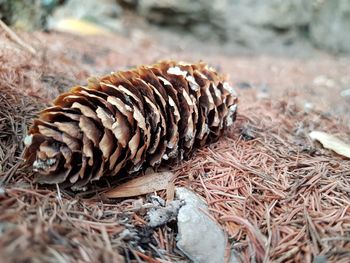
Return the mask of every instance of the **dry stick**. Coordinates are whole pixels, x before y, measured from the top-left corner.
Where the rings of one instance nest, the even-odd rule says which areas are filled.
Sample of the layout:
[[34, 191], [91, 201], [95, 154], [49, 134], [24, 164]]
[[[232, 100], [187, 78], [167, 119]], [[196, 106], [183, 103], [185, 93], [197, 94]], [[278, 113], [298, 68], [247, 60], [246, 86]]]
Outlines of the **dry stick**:
[[12, 30], [0, 19], [0, 27], [8, 34], [10, 39], [11, 39], [19, 45], [24, 48], [31, 53], [31, 54], [36, 55], [36, 50], [32, 47], [24, 42], [16, 33]]

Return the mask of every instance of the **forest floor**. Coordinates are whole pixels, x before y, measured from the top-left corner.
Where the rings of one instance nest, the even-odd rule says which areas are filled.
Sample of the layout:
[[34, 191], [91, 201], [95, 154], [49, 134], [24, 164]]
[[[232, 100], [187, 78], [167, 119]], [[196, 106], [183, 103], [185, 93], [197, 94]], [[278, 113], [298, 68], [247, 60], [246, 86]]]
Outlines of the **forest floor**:
[[[6, 262], [117, 262], [161, 262], [186, 261], [186, 257], [175, 246], [176, 228], [168, 225], [153, 229], [147, 226], [145, 212], [135, 208], [136, 201], [148, 202], [147, 197], [110, 200], [96, 193], [75, 195], [55, 187], [45, 187], [33, 184], [32, 173], [21, 167], [22, 140], [28, 126], [34, 115], [61, 92], [67, 91], [72, 86], [85, 84], [87, 78], [165, 59], [181, 60], [191, 62], [204, 61], [228, 76], [239, 95], [239, 110], [236, 124], [218, 142], [197, 151], [194, 156], [171, 169], [177, 175], [174, 186], [186, 186], [205, 198], [214, 217], [228, 235], [227, 245], [235, 254], [238, 261], [267, 262], [348, 262], [350, 255], [350, 161], [312, 141], [307, 134], [315, 129], [335, 135], [346, 142], [350, 142], [350, 58], [316, 52], [311, 56], [275, 56], [267, 54], [238, 55], [220, 53], [220, 48], [207, 48], [198, 41], [184, 47], [180, 37], [172, 45], [141, 32], [127, 36], [79, 36], [61, 33], [23, 32], [18, 36], [22, 42], [4, 33], [0, 36], [0, 256]], [[165, 190], [156, 194], [166, 199]], [[125, 237], [125, 229], [134, 234]]]

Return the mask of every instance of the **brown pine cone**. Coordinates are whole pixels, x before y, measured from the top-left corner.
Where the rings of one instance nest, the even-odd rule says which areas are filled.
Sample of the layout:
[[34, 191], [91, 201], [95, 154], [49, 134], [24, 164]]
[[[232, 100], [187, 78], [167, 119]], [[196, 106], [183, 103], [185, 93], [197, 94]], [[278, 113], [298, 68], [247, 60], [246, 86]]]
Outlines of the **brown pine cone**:
[[213, 69], [203, 63], [189, 64], [168, 61], [150, 66], [142, 66], [130, 71], [113, 73], [91, 82], [88, 87], [78, 86], [59, 96], [54, 102], [54, 106], [43, 110], [30, 129], [25, 140], [26, 147], [24, 155], [27, 163], [33, 166], [34, 171], [39, 173], [37, 181], [41, 183], [57, 183], [79, 188], [106, 175], [116, 176], [122, 170], [128, 172], [135, 172], [147, 166], [155, 167], [162, 163], [182, 159], [190, 154], [193, 149], [216, 140], [227, 126], [231, 125], [235, 119], [237, 106], [237, 98], [234, 89]]

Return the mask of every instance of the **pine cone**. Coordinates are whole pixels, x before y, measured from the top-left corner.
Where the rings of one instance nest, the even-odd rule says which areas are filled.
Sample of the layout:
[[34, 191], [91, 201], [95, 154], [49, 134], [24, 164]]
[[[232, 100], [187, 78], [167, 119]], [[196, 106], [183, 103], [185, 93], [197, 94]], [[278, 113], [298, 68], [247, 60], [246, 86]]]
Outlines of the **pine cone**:
[[79, 188], [106, 175], [118, 175], [119, 171], [135, 172], [146, 166], [156, 167], [160, 164], [182, 159], [190, 154], [194, 148], [202, 146], [218, 139], [226, 127], [232, 124], [236, 117], [237, 99], [234, 90], [215, 70], [202, 63], [192, 65], [168, 61], [150, 66], [145, 66], [129, 71], [114, 73], [90, 82], [88, 87], [78, 86], [59, 96], [54, 102], [54, 106], [43, 110], [33, 124], [25, 140], [26, 149], [24, 155], [27, 163], [33, 166], [33, 170], [39, 173], [37, 181], [41, 183], [57, 183]]

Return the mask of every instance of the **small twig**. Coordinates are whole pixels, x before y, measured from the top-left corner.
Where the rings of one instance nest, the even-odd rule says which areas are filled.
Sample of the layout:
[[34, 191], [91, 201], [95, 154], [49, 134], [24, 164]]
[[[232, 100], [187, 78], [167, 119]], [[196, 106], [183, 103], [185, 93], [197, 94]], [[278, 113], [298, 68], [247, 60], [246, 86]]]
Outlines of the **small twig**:
[[36, 51], [33, 47], [28, 44], [27, 44], [12, 30], [0, 19], [0, 27], [8, 34], [10, 39], [11, 39], [19, 45], [24, 48], [31, 53], [31, 54], [36, 55]]

